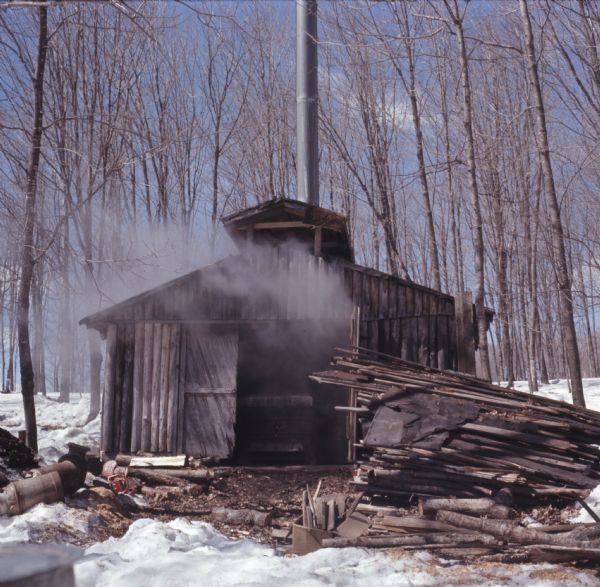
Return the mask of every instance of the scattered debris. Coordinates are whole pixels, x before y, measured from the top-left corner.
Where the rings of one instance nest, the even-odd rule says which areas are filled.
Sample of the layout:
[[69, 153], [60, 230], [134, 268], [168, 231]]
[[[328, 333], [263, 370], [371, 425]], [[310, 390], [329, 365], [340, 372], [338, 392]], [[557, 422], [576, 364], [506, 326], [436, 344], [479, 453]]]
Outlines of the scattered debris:
[[11, 481], [16, 480], [22, 477], [22, 472], [36, 466], [36, 460], [33, 451], [17, 438], [5, 429], [0, 428], [0, 488], [4, 487]]

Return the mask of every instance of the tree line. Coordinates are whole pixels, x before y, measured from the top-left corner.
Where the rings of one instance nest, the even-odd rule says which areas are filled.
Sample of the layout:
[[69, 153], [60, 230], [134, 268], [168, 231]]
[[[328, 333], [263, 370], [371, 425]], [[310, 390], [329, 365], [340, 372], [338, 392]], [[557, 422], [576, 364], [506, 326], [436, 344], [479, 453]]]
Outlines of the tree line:
[[[321, 204], [347, 215], [359, 262], [450, 293], [472, 290], [478, 313], [478, 369], [483, 378], [504, 380], [527, 379], [531, 389], [554, 377], [570, 377], [574, 401], [583, 404], [581, 376], [598, 376], [597, 302], [598, 298], [600, 83], [600, 6], [592, 0], [508, 0], [501, 2], [438, 0], [367, 2], [333, 0], [319, 3], [319, 87]], [[58, 392], [64, 401], [72, 391], [92, 392], [92, 417], [99, 409], [102, 355], [100, 338], [77, 327], [81, 317], [157, 280], [220, 255], [226, 245], [218, 223], [221, 215], [273, 198], [295, 198], [295, 28], [293, 3], [259, 2], [18, 4], [0, 8], [0, 273], [0, 386], [9, 391], [19, 379], [30, 406], [34, 393]], [[484, 306], [497, 311], [490, 335], [485, 336]], [[167, 250], [185, 251], [181, 267], [172, 267]]]

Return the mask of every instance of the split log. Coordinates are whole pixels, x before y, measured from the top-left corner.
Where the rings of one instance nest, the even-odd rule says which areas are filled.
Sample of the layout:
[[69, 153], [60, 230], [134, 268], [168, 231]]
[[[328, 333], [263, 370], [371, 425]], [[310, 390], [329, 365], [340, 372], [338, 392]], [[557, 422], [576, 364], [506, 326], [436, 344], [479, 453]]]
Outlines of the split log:
[[456, 531], [456, 528], [451, 525], [419, 517], [411, 516], [399, 516], [387, 515], [380, 521], [375, 522], [379, 525], [395, 529], [401, 529], [410, 531], [443, 532]]
[[379, 548], [404, 547], [410, 546], [441, 545], [453, 546], [464, 545], [480, 545], [494, 547], [498, 547], [502, 544], [491, 536], [483, 533], [433, 533], [429, 534], [419, 534], [400, 536], [363, 536], [355, 538], [324, 538], [321, 545], [325, 548], [331, 547], [335, 548], [354, 547]]
[[551, 545], [535, 545], [526, 547], [534, 558], [536, 562], [571, 562], [575, 559], [600, 561], [600, 548], [571, 546]]
[[[142, 494], [154, 502], [173, 500], [179, 499], [185, 496], [197, 496], [203, 493], [203, 489], [197, 485], [191, 484], [186, 484], [179, 486], [171, 486], [173, 485], [150, 487], [142, 487], [141, 490]], [[211, 510], [207, 510], [206, 514], [209, 514]]]
[[133, 382], [133, 402], [131, 426], [131, 451], [134, 452], [141, 449], [142, 426], [143, 400], [143, 381], [144, 339], [144, 326], [143, 321], [135, 324]]
[[187, 459], [186, 455], [168, 456], [136, 456], [124, 454], [119, 454], [114, 458], [119, 466], [124, 466], [140, 468], [144, 467], [151, 468], [163, 468], [174, 467], [181, 468], [186, 466]]
[[182, 487], [189, 485], [189, 482], [184, 479], [171, 475], [171, 471], [167, 474], [157, 472], [144, 469], [130, 469], [128, 472], [128, 476], [139, 479], [148, 485], [159, 486], [157, 485], [178, 486]]
[[202, 469], [198, 470], [190, 469], [145, 469], [129, 468], [129, 475], [136, 477], [141, 478], [137, 473], [142, 470], [146, 473], [181, 479], [198, 484], [206, 484], [211, 482], [215, 477], [214, 473], [209, 469]]
[[169, 374], [170, 364], [171, 338], [173, 329], [169, 324], [164, 324], [161, 342], [160, 360], [161, 362], [160, 371], [159, 390], [158, 451], [165, 453], [167, 449], [167, 427], [168, 423], [169, 387]]
[[144, 322], [143, 362], [142, 387], [141, 401], [142, 403], [141, 440], [141, 450], [148, 451], [151, 449], [151, 432], [152, 410], [152, 385], [154, 346], [154, 327], [152, 322]]
[[263, 527], [269, 525], [271, 522], [272, 517], [270, 513], [247, 509], [240, 509], [240, 510], [225, 508], [213, 508], [211, 515], [211, 520], [232, 525], [251, 525]]
[[548, 544], [560, 546], [581, 547], [589, 547], [592, 543], [575, 540], [569, 533], [557, 534], [552, 534], [518, 526], [509, 521], [478, 518], [450, 511], [440, 510], [436, 515], [438, 520], [460, 528], [464, 528], [473, 531], [486, 533], [505, 541], [525, 545], [541, 545]]
[[471, 514], [481, 516], [487, 516], [491, 518], [502, 519], [515, 518], [515, 511], [504, 505], [498, 505], [494, 499], [487, 498], [465, 499], [453, 499], [433, 498], [426, 500], [423, 504], [424, 513], [434, 513], [439, 510], [443, 510]]

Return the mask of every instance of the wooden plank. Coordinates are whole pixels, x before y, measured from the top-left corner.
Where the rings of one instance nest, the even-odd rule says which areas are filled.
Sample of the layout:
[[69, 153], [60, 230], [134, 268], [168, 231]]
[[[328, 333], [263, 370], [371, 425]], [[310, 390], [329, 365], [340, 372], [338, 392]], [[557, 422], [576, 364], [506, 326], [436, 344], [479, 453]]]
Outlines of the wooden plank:
[[441, 370], [450, 369], [452, 368], [448, 361], [449, 353], [448, 342], [448, 317], [443, 315], [438, 315], [436, 320], [437, 334], [437, 368]]
[[392, 279], [388, 279], [388, 285], [387, 308], [387, 316], [391, 319], [398, 317], [398, 293], [399, 287], [397, 283]]
[[321, 257], [322, 253], [322, 227], [318, 226], [315, 230], [314, 237], [314, 255], [317, 257]]
[[143, 384], [144, 362], [144, 322], [138, 322], [135, 326], [134, 355], [133, 390], [133, 402], [131, 432], [131, 452], [138, 452], [141, 448], [142, 427], [143, 407]]
[[353, 271], [353, 291], [352, 300], [353, 304], [359, 306], [361, 309], [361, 320], [364, 320], [364, 316], [366, 316], [366, 307], [364, 301], [364, 276], [361, 272]]
[[123, 359], [123, 381], [121, 401], [120, 428], [120, 433], [119, 450], [123, 452], [129, 452], [131, 449], [131, 434], [133, 395], [134, 365], [134, 349], [135, 329], [134, 325], [127, 325], [124, 330]]
[[162, 453], [166, 452], [167, 448], [167, 426], [168, 418], [170, 357], [172, 325], [164, 324], [161, 340], [161, 348], [160, 387], [159, 396], [160, 400], [159, 407], [159, 423], [158, 450]]
[[186, 466], [186, 455], [178, 455], [176, 456], [144, 457], [132, 457], [128, 466], [134, 468], [138, 467], [143, 468], [149, 467], [164, 468], [172, 467], [179, 468]]
[[185, 438], [184, 447], [185, 453], [198, 457], [228, 458], [232, 454], [235, 442], [235, 429], [232, 424], [235, 420], [236, 402], [235, 393], [213, 393], [208, 392], [200, 394], [185, 394], [184, 427]]
[[[184, 451], [188, 454], [199, 457], [227, 458], [232, 454], [235, 442], [236, 396], [238, 352], [238, 331], [229, 329], [219, 333], [200, 329], [190, 330], [187, 352], [184, 409]], [[193, 389], [195, 393], [188, 393], [188, 389]]]
[[180, 366], [181, 334], [181, 326], [176, 325], [172, 326], [170, 354], [169, 375], [168, 385], [169, 387], [169, 397], [167, 415], [167, 445], [166, 450], [170, 453], [175, 453], [177, 449], [176, 445], [177, 435], [177, 410], [179, 398]]
[[422, 315], [427, 316], [431, 315], [431, 301], [435, 296], [427, 292], [423, 292], [421, 298], [422, 307], [421, 310]]
[[455, 314], [456, 336], [457, 364], [458, 371], [471, 374], [476, 374], [475, 358], [474, 331], [472, 296], [470, 292], [464, 292], [455, 296]]
[[188, 345], [189, 331], [183, 326], [181, 330], [180, 349], [179, 386], [178, 387], [179, 391], [177, 397], [177, 414], [176, 437], [176, 447], [177, 453], [183, 453], [184, 439], [184, 421], [185, 395], [184, 391], [186, 382]]
[[408, 315], [407, 310], [407, 298], [406, 293], [407, 287], [403, 285], [398, 284], [397, 289], [398, 287], [397, 296], [397, 317], [404, 317]]
[[405, 290], [406, 297], [405, 308], [405, 315], [408, 317], [413, 317], [415, 314], [414, 308], [415, 308], [414, 300], [415, 294], [415, 290], [410, 287], [406, 287]]
[[380, 319], [386, 318], [386, 319], [390, 317], [390, 297], [391, 279], [387, 277], [379, 279], [380, 285], [379, 315]]
[[154, 325], [150, 322], [144, 322], [143, 327], [144, 336], [143, 359], [142, 382], [142, 421], [141, 444], [141, 450], [145, 452], [150, 451], [151, 445], [151, 427], [152, 385], [153, 363], [154, 335]]
[[426, 294], [419, 290], [414, 290], [414, 305], [413, 316], [421, 316], [423, 313], [423, 299]]
[[161, 365], [161, 348], [163, 329], [163, 325], [159, 323], [154, 325], [153, 348], [153, 359], [151, 407], [151, 452], [157, 452], [159, 444], [159, 428], [160, 404]]
[[113, 419], [115, 396], [114, 392], [115, 380], [115, 358], [117, 334], [117, 327], [113, 324], [109, 324], [107, 328], [106, 343], [104, 374], [104, 385], [102, 415], [101, 430], [101, 450], [108, 452], [114, 452], [114, 447], [113, 441], [114, 433]]
[[371, 311], [371, 316], [374, 320], [379, 318], [379, 289], [381, 281], [378, 276], [370, 275], [369, 278], [369, 292]]
[[115, 368], [114, 401], [113, 422], [114, 430], [113, 439], [115, 451], [119, 450], [120, 445], [121, 425], [121, 411], [122, 405], [123, 383], [124, 353], [124, 345], [125, 327], [121, 325], [117, 325], [117, 337], [115, 355]]

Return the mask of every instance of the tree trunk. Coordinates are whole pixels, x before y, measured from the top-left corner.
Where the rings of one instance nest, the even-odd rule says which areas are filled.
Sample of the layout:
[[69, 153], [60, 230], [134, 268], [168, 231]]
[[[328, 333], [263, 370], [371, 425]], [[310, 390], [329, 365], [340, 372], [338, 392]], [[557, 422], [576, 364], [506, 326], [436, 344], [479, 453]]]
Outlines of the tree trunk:
[[35, 279], [33, 280], [32, 301], [34, 338], [33, 355], [35, 386], [35, 393], [40, 393], [45, 396], [46, 394], [45, 369], [44, 336], [43, 296], [43, 281], [41, 268], [38, 264]]
[[24, 408], [27, 443], [33, 450], [37, 451], [37, 429], [34, 396], [34, 377], [31, 353], [29, 325], [29, 316], [30, 294], [34, 263], [33, 247], [34, 241], [35, 208], [38, 172], [41, 152], [43, 125], [44, 74], [47, 49], [48, 30], [47, 25], [47, 9], [45, 5], [38, 8], [39, 18], [39, 26], [36, 69], [33, 84], [34, 98], [33, 121], [29, 167], [27, 173], [27, 185], [25, 199], [25, 221], [23, 243], [21, 254], [21, 271], [18, 298], [18, 342], [20, 365], [21, 386]]
[[490, 381], [491, 377], [487, 339], [487, 320], [485, 314], [485, 256], [483, 234], [483, 224], [477, 178], [475, 152], [475, 145], [472, 118], [472, 100], [469, 73], [469, 66], [463, 27], [463, 23], [459, 15], [458, 5], [454, 2], [454, 11], [447, 6], [454, 23], [459, 47], [459, 58], [461, 66], [461, 81], [463, 93], [463, 121], [466, 137], [469, 187], [471, 193], [472, 215], [472, 226], [474, 241], [475, 275], [475, 305], [477, 317], [478, 348], [483, 379]]
[[526, 40], [527, 63], [529, 71], [534, 104], [534, 119], [536, 127], [537, 148], [542, 170], [551, 226], [550, 234], [560, 297], [559, 315], [569, 374], [572, 380], [572, 395], [574, 405], [585, 407], [579, 352], [574, 320], [571, 281], [568, 268], [563, 228], [552, 168], [543, 97], [537, 66], [537, 60], [531, 23], [526, 0], [519, 0], [520, 8]]

